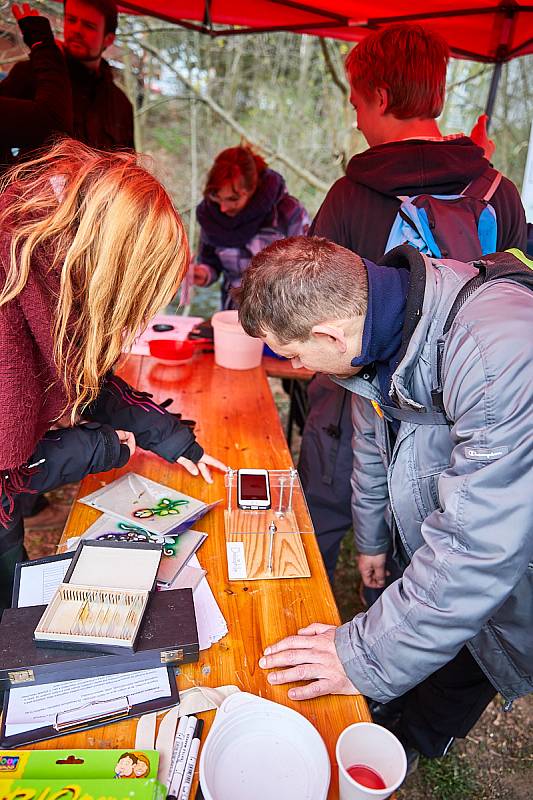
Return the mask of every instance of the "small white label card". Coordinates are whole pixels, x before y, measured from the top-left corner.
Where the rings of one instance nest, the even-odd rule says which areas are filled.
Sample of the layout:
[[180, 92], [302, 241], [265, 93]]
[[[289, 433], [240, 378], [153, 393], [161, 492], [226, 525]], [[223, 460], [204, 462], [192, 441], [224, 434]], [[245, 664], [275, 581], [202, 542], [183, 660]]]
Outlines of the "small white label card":
[[228, 574], [229, 580], [247, 580], [247, 575], [244, 547], [244, 542], [227, 542], [226, 545], [227, 550]]

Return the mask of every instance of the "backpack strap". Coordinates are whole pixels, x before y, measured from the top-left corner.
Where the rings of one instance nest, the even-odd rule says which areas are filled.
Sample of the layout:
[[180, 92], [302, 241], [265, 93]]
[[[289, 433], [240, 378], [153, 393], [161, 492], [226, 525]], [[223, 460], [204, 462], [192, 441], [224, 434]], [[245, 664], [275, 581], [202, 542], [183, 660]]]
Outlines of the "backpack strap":
[[401, 344], [397, 358], [399, 363], [405, 356], [408, 345], [421, 316], [426, 282], [426, 263], [425, 256], [413, 246], [406, 243], [394, 248], [385, 254], [378, 265], [399, 268], [405, 268], [409, 270], [409, 282]]
[[[533, 292], [533, 263], [521, 251], [513, 250], [502, 253], [495, 253], [481, 260], [472, 262], [472, 266], [478, 267], [479, 273], [464, 284], [455, 299], [449, 312], [443, 328], [443, 337], [448, 333], [460, 309], [479, 287], [488, 281], [500, 279], [506, 279], [527, 287]], [[431, 392], [434, 408], [439, 412], [444, 412], [441, 370], [444, 348], [444, 340], [442, 337], [437, 343], [437, 356], [436, 383]]]
[[461, 195], [484, 201], [488, 203], [496, 191], [502, 179], [502, 173], [489, 166], [484, 173], [472, 181], [466, 186]]
[[445, 414], [441, 411], [433, 409], [429, 411], [418, 411], [386, 405], [380, 403], [379, 407], [383, 414], [389, 421], [394, 420], [411, 423], [418, 425], [449, 425], [449, 421]]

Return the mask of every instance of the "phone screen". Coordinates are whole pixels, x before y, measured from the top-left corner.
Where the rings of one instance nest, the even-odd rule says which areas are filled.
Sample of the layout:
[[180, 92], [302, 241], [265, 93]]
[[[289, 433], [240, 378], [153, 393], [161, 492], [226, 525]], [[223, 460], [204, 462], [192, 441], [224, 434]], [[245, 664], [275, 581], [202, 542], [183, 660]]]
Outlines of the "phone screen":
[[266, 475], [242, 474], [240, 476], [240, 496], [242, 501], [247, 501], [258, 500], [267, 501], [268, 499]]

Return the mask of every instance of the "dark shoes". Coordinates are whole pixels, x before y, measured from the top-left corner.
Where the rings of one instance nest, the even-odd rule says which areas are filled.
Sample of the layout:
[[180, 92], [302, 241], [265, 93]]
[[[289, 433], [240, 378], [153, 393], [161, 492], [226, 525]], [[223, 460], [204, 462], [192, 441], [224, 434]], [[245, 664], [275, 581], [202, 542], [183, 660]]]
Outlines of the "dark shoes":
[[394, 700], [388, 703], [381, 703], [371, 699], [367, 699], [368, 706], [374, 723], [382, 726], [392, 731], [397, 735], [393, 728], [398, 728], [401, 719], [402, 711], [401, 704]]

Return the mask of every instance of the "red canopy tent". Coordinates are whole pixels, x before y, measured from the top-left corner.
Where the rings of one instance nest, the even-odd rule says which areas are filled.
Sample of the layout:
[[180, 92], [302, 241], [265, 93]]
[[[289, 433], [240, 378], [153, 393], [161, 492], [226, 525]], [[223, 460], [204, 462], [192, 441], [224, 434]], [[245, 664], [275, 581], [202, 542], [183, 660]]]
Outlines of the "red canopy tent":
[[407, 3], [390, 0], [305, 0], [187, 0], [121, 0], [120, 5], [123, 11], [152, 15], [214, 37], [276, 31], [291, 31], [354, 41], [361, 40], [368, 32], [395, 22], [418, 22], [440, 33], [448, 42], [455, 56], [483, 62], [502, 63], [515, 57], [533, 52], [533, 6], [517, 0], [413, 0]]

